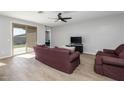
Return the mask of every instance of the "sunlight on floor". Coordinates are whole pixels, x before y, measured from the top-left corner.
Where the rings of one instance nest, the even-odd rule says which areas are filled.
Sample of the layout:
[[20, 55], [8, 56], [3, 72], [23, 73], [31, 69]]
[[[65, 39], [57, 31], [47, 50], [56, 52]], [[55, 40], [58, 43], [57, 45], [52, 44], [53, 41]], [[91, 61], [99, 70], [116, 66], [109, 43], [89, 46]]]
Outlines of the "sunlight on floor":
[[28, 54], [19, 55], [16, 57], [27, 58], [31, 58], [35, 57], [34, 53], [32, 53]]
[[2, 63], [0, 62], [0, 67], [3, 66], [7, 65], [4, 63]]
[[25, 53], [26, 53], [26, 47], [23, 47], [19, 48], [14, 48], [14, 55]]

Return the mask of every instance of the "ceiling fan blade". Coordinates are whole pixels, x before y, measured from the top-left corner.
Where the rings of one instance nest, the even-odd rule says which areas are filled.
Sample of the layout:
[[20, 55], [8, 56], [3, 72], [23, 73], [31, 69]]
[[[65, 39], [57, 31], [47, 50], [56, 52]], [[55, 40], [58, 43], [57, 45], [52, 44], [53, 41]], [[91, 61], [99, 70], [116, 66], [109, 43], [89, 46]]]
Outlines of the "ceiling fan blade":
[[70, 17], [64, 17], [66, 18], [61, 18], [64, 19], [73, 19]]
[[61, 21], [66, 22], [68, 22], [66, 20], [62, 19], [61, 20]]

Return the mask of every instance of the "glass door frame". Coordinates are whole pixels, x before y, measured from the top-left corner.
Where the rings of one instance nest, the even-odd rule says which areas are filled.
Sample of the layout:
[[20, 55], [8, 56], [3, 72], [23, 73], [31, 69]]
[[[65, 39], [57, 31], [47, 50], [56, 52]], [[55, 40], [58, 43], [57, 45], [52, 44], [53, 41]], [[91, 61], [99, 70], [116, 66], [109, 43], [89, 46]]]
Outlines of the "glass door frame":
[[[37, 43], [37, 26], [28, 25], [24, 24], [16, 23], [12, 23], [12, 56], [21, 55], [22, 54], [31, 53], [27, 51], [27, 41], [26, 44], [26, 52], [24, 53], [18, 54], [14, 54], [14, 37], [13, 39], [14, 33], [14, 28], [15, 26], [13, 25], [20, 25], [25, 26], [26, 34], [26, 38], [27, 36], [27, 30], [28, 26], [32, 27], [36, 27], [36, 45]], [[33, 51], [32, 50], [32, 52], [33, 52]]]

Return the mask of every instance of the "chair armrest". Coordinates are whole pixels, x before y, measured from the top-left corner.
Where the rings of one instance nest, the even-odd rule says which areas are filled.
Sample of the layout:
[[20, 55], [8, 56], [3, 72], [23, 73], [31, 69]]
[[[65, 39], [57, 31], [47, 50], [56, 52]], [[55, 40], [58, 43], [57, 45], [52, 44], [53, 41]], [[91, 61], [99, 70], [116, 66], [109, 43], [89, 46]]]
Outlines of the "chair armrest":
[[103, 49], [103, 52], [108, 53], [113, 53], [114, 55], [115, 51], [114, 50], [108, 49]]
[[75, 52], [71, 54], [69, 59], [72, 64], [72, 61], [79, 57], [80, 55], [80, 53], [79, 52]]
[[124, 66], [124, 59], [119, 58], [109, 57], [103, 56], [105, 57], [102, 57], [103, 64], [106, 64], [118, 66]]

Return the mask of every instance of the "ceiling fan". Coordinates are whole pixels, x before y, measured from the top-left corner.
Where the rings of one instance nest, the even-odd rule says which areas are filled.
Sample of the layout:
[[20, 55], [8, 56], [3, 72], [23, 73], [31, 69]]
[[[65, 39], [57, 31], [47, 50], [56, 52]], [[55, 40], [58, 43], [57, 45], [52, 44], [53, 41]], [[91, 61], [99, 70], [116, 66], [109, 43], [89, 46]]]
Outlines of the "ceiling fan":
[[73, 18], [71, 17], [62, 17], [62, 13], [58, 13], [57, 17], [59, 18], [49, 18], [52, 19], [56, 19], [55, 23], [56, 22], [60, 21], [64, 22], [68, 22], [66, 21]]

